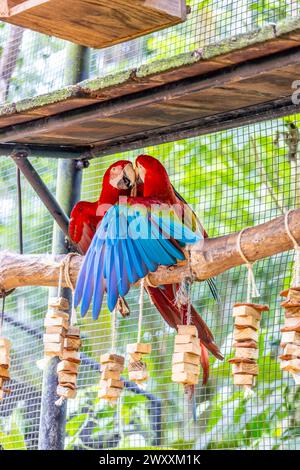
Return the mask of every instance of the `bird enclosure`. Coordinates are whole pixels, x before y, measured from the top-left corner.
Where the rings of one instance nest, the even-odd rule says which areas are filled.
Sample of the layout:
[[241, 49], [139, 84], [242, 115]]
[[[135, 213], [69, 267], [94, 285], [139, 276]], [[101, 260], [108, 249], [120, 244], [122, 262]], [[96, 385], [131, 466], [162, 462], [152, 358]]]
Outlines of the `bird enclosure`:
[[[181, 386], [171, 382], [172, 357], [175, 333], [162, 319], [155, 308], [145, 296], [142, 341], [152, 344], [152, 352], [146, 360], [150, 378], [145, 389], [137, 387], [124, 373], [125, 387], [116, 407], [96, 398], [100, 371], [99, 356], [110, 349], [112, 333], [111, 314], [104, 304], [98, 321], [93, 321], [90, 313], [79, 321], [82, 339], [81, 360], [77, 398], [68, 401], [65, 430], [65, 449], [229, 449], [292, 450], [300, 448], [300, 390], [289, 373], [281, 371], [279, 362], [281, 330], [284, 320], [280, 292], [291, 285], [294, 251], [284, 252], [255, 262], [254, 273], [260, 296], [257, 302], [269, 305], [270, 310], [262, 315], [259, 338], [259, 373], [253, 395], [246, 397], [241, 389], [233, 385], [232, 367], [228, 360], [234, 357], [232, 304], [245, 300], [247, 291], [247, 270], [244, 265], [228, 270], [215, 278], [221, 302], [214, 301], [206, 282], [192, 282], [192, 298], [194, 304], [211, 329], [224, 356], [224, 362], [210, 356], [210, 378], [205, 386], [197, 384], [193, 401], [185, 395]], [[55, 38], [0, 24], [1, 55], [0, 60], [0, 99], [3, 104], [0, 110], [0, 171], [0, 251], [19, 252], [16, 170], [14, 161], [8, 156], [8, 148], [26, 149], [30, 161], [51, 192], [55, 194], [62, 153], [63, 140], [52, 143], [58, 134], [50, 128], [41, 148], [37, 138], [39, 129], [32, 127], [32, 134], [17, 125], [34, 126], [35, 120], [61, 115], [67, 119], [74, 103], [78, 108], [97, 105], [108, 93], [110, 101], [121, 82], [125, 98], [117, 96], [126, 106], [126, 87], [131, 87], [124, 78], [128, 70], [144, 67], [144, 74], [154, 64], [149, 80], [157, 86], [161, 84], [153, 71], [156, 66], [161, 74], [166, 59], [200, 51], [205, 47], [218, 48], [217, 54], [221, 56], [244, 35], [264, 31], [259, 41], [263, 44], [270, 39], [275, 24], [288, 20], [300, 21], [300, 1], [268, 2], [246, 0], [202, 1], [192, 0], [187, 22], [101, 51], [77, 47]], [[110, 141], [110, 150], [106, 149], [104, 137], [99, 151], [82, 170], [81, 200], [97, 201], [105, 169], [119, 159], [134, 161], [138, 154], [151, 154], [165, 165], [173, 185], [194, 209], [210, 237], [218, 237], [269, 221], [300, 205], [300, 117], [288, 106], [279, 117], [265, 110], [223, 126], [212, 123], [210, 130], [207, 121], [190, 135], [178, 134], [180, 138], [154, 142], [152, 133], [147, 145], [124, 143], [127, 129], [119, 133], [119, 139]], [[0, 449], [38, 449], [43, 391], [43, 326], [48, 300], [48, 287], [22, 287], [5, 297], [4, 334], [12, 341], [11, 392], [0, 403]], [[23, 254], [51, 254], [53, 239], [53, 219], [26, 179], [22, 177]], [[127, 344], [136, 342], [139, 307], [139, 288], [132, 287], [127, 297], [131, 312], [129, 317], [117, 317], [116, 351], [125, 354]], [[74, 120], [69, 153], [80, 151], [80, 134], [84, 129]], [[89, 93], [85, 94], [66, 87], [90, 78]], [[108, 139], [120, 123], [114, 115], [105, 131]], [[139, 118], [130, 116], [131, 127], [140, 126]], [[267, 88], [256, 93], [269, 101]], [[222, 93], [213, 97], [222, 109]], [[108, 75], [114, 84], [106, 91], [105, 85]], [[20, 128], [17, 141], [7, 137]], [[172, 103], [168, 103], [169, 115], [176, 115]], [[95, 119], [92, 126], [98, 132], [99, 118]], [[245, 97], [243, 109], [253, 105]], [[243, 43], [237, 53], [243, 58]], [[191, 101], [181, 106], [193, 108]], [[220, 66], [228, 63], [213, 59]], [[161, 127], [167, 125], [161, 115]], [[93, 150], [83, 146], [84, 153]], [[135, 80], [136, 88], [143, 85]], [[181, 62], [180, 70], [186, 70]]]
[[[153, 351], [148, 361], [151, 377], [145, 393], [127, 384], [118, 409], [102, 404], [97, 398], [97, 384], [99, 380], [99, 355], [110, 348], [111, 323], [110, 313], [104, 309], [98, 322], [93, 322], [90, 317], [80, 322], [83, 338], [83, 357], [79, 380], [78, 399], [69, 402], [66, 430], [66, 449], [123, 447], [134, 448], [158, 446], [168, 448], [295, 449], [298, 445], [298, 390], [291, 379], [280, 371], [278, 359], [281, 326], [283, 316], [278, 293], [290, 283], [292, 255], [284, 253], [257, 263], [255, 271], [262, 302], [270, 305], [270, 310], [263, 318], [260, 338], [259, 375], [255, 395], [246, 401], [242, 392], [232, 386], [231, 366], [226, 362], [232, 355], [232, 304], [246, 297], [246, 268], [242, 266], [217, 277], [217, 285], [222, 300], [219, 306], [214, 302], [206, 285], [202, 282], [193, 285], [193, 297], [195, 304], [214, 332], [225, 356], [224, 362], [212, 360], [209, 385], [195, 389], [197, 418], [194, 422], [191, 406], [179, 386], [171, 383], [171, 362], [174, 334], [163, 322], [155, 308], [146, 302], [143, 332], [143, 341], [152, 343]], [[140, 149], [156, 156], [166, 165], [173, 183], [193, 206], [201, 217], [210, 236], [218, 236], [269, 220], [279, 215], [284, 207], [293, 207], [297, 189], [293, 180], [293, 157], [287, 136], [291, 130], [291, 124], [298, 125], [297, 115], [286, 118], [244, 127], [147, 149]], [[19, 448], [36, 448], [39, 429], [42, 373], [35, 364], [43, 355], [42, 335], [43, 320], [47, 307], [47, 288], [22, 288], [6, 299], [5, 334], [11, 338], [14, 347], [12, 369], [12, 395], [1, 403], [1, 443]], [[51, 246], [52, 221], [41, 203], [28, 187], [24, 186], [24, 253], [48, 253]], [[1, 168], [2, 231], [1, 249], [18, 250], [16, 218], [12, 216], [12, 208], [16, 205], [15, 170], [10, 160], [3, 158]], [[138, 301], [138, 289], [132, 289], [128, 298], [131, 309], [131, 317], [118, 319], [117, 348], [121, 354], [129, 343], [135, 341], [137, 329]], [[95, 200], [99, 192], [100, 181], [104, 171], [119, 155], [94, 160], [84, 174], [82, 196], [88, 200]], [[34, 163], [44, 179], [54, 185], [56, 170], [56, 160], [35, 159]], [[137, 152], [131, 152], [121, 157], [132, 159]]]

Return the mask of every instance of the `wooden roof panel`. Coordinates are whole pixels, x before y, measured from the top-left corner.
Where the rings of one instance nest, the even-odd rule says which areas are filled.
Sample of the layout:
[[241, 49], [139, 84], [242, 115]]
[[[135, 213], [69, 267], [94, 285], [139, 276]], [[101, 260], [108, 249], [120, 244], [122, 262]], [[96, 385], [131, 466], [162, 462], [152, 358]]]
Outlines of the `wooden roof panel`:
[[[0, 142], [10, 142], [9, 135], [14, 136], [11, 142], [56, 145], [74, 145], [78, 146], [100, 144], [137, 135], [152, 129], [161, 129], [199, 119], [264, 103], [284, 97], [290, 97], [292, 90], [292, 83], [300, 74], [300, 20], [282, 23], [278, 27], [268, 26], [253, 33], [208, 46], [200, 50], [143, 66], [138, 69], [119, 73], [113, 76], [97, 78], [42, 96], [6, 105], [0, 109]], [[17, 133], [24, 123], [28, 126], [29, 132]], [[43, 117], [49, 117], [49, 122], [43, 121]]]

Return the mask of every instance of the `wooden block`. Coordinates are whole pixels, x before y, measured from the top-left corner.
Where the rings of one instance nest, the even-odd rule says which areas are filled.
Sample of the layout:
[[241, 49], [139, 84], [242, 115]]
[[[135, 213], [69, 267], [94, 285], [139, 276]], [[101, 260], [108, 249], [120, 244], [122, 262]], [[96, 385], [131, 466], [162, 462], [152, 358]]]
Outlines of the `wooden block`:
[[253, 348], [257, 349], [258, 347], [258, 345], [256, 341], [250, 340], [252, 341], [241, 341], [243, 342], [238, 341], [233, 343], [233, 348], [245, 347], [248, 348]]
[[62, 343], [45, 343], [44, 346], [44, 354], [47, 356], [55, 357], [56, 356], [60, 356], [63, 352], [63, 347]]
[[133, 343], [131, 344], [127, 344], [126, 351], [130, 354], [132, 353], [149, 354], [151, 353], [152, 347], [150, 343]]
[[63, 372], [67, 372], [73, 374], [78, 374], [79, 366], [79, 364], [65, 360], [61, 361], [60, 361], [57, 366], [57, 373]]
[[61, 327], [62, 326], [47, 326], [45, 330], [45, 334], [59, 334], [63, 337], [65, 337], [67, 331], [66, 329]]
[[67, 336], [70, 337], [80, 337], [80, 328], [76, 326], [70, 325], [68, 329]]
[[285, 308], [285, 317], [288, 318], [299, 318], [300, 316], [300, 307], [288, 307], [290, 308]]
[[7, 350], [8, 352], [11, 348], [11, 341], [8, 339], [4, 337], [0, 337], [0, 346], [1, 350], [2, 348]]
[[233, 374], [239, 374], [258, 375], [259, 370], [258, 367], [259, 366], [255, 363], [240, 363], [238, 364], [234, 364], [232, 370]]
[[281, 330], [282, 332], [291, 331], [296, 331], [300, 332], [300, 318], [295, 317], [291, 317], [289, 318], [285, 318], [285, 321], [283, 329], [282, 327]]
[[71, 388], [69, 389], [75, 390], [76, 388], [76, 384], [69, 382], [60, 382], [60, 385], [64, 387]]
[[141, 360], [143, 356], [143, 354], [141, 353], [130, 353], [129, 356], [129, 361], [132, 362], [136, 362]]
[[124, 365], [119, 363], [109, 362], [107, 363], [106, 363], [101, 366], [101, 370], [106, 370], [119, 372], [119, 373], [123, 372], [124, 368]]
[[201, 351], [199, 341], [198, 339], [198, 344], [193, 343], [181, 344], [175, 344], [174, 349], [174, 353], [182, 353], [187, 352], [194, 355], [201, 356]]
[[235, 374], [234, 377], [234, 385], [241, 386], [249, 386], [251, 387], [255, 385], [255, 377], [254, 375], [240, 374]]
[[236, 327], [249, 327], [255, 329], [253, 330], [257, 330], [259, 328], [260, 324], [259, 320], [258, 320], [254, 317], [250, 315], [244, 316], [236, 316], [235, 319], [234, 323]]
[[69, 308], [69, 300], [63, 297], [52, 297], [50, 298], [49, 299], [48, 306], [51, 308], [59, 309], [64, 310], [68, 310]]
[[120, 372], [118, 371], [112, 371], [105, 368], [104, 370], [101, 370], [101, 379], [104, 380], [114, 379], [115, 380], [120, 380]]
[[63, 328], [67, 330], [68, 328], [68, 321], [65, 320], [65, 319], [57, 317], [51, 318], [46, 316], [45, 318], [44, 325], [45, 327], [49, 327], [53, 326], [55, 327], [59, 327]]
[[0, 366], [0, 378], [5, 379], [3, 380], [8, 380], [10, 379], [10, 375], [9, 370], [8, 368], [1, 365]]
[[102, 387], [104, 388], [100, 388], [98, 393], [98, 397], [102, 399], [115, 399], [119, 398], [121, 393], [122, 389], [118, 388], [106, 387]]
[[47, 317], [52, 318], [58, 318], [56, 317], [62, 318], [68, 321], [69, 321], [69, 314], [66, 312], [62, 310], [58, 309], [49, 309], [47, 313]]
[[108, 379], [106, 380], [100, 380], [100, 388], [106, 388], [104, 387], [112, 388], [110, 387], [116, 388], [123, 389], [124, 385], [124, 382], [120, 380], [112, 379]]
[[63, 336], [57, 333], [53, 334], [44, 334], [43, 336], [43, 340], [44, 344], [47, 343], [63, 343]]
[[295, 301], [299, 301], [300, 303], [300, 287], [292, 287], [290, 288], [285, 290], [280, 293], [281, 296], [285, 297], [289, 300]]
[[270, 309], [268, 305], [259, 304], [253, 303], [242, 302], [238, 302], [233, 305], [234, 308], [242, 306], [251, 307], [255, 310], [259, 312], [269, 311]]
[[259, 352], [258, 349], [250, 348], [237, 348], [235, 354], [235, 358], [246, 359], [250, 359], [257, 360], [259, 356]]
[[69, 350], [79, 350], [80, 346], [81, 346], [81, 342], [80, 338], [75, 337], [71, 337], [67, 336], [64, 340], [64, 348], [65, 348]]
[[189, 372], [179, 372], [175, 373], [172, 373], [172, 381], [176, 383], [179, 383], [189, 385], [195, 385], [197, 384], [199, 380], [199, 376], [191, 373]]
[[201, 364], [200, 363], [200, 357], [186, 352], [181, 352], [183, 353], [174, 353], [172, 357], [172, 364], [176, 364], [184, 362], [185, 363], [197, 365]]
[[258, 342], [258, 332], [252, 329], [253, 328], [248, 328], [240, 329], [235, 327], [234, 330], [234, 335], [233, 333], [234, 340], [239, 341], [247, 341], [252, 340]]
[[179, 372], [189, 372], [193, 374], [198, 375], [200, 374], [200, 366], [198, 365], [186, 363], [180, 363], [172, 365], [172, 372], [173, 374]]
[[299, 332], [291, 331], [289, 332], [284, 332], [282, 333], [281, 342], [281, 347], [285, 347], [287, 343], [293, 343], [296, 345], [300, 345], [300, 334]]
[[5, 367], [9, 367], [10, 365], [10, 356], [8, 351], [3, 348], [4, 349], [0, 349], [0, 364]]
[[288, 360], [294, 358], [300, 358], [300, 346], [290, 343], [289, 343], [285, 346], [283, 354], [278, 357], [283, 360]]
[[128, 375], [129, 376], [129, 380], [136, 382], [142, 382], [148, 380], [148, 372], [145, 370], [132, 370], [134, 371], [130, 371]]
[[146, 368], [147, 368], [145, 363], [141, 361], [137, 361], [135, 362], [130, 362], [128, 365], [128, 370], [129, 372], [132, 371], [146, 370]]
[[71, 398], [71, 399], [76, 397], [76, 389], [74, 389], [60, 385], [58, 385], [57, 388], [57, 395], [60, 396], [61, 396], [67, 399]]
[[112, 362], [118, 363], [123, 365], [125, 361], [124, 357], [116, 354], [106, 353], [107, 354], [102, 354], [100, 357], [100, 363], [103, 364], [107, 363]]
[[62, 355], [61, 354], [61, 359], [64, 360], [77, 363], [79, 364], [81, 362], [80, 357], [80, 352], [71, 350], [68, 350], [64, 349]]
[[58, 374], [59, 381], [61, 384], [64, 383], [70, 383], [76, 385], [77, 375], [76, 373], [71, 373], [63, 371], [59, 371]]
[[300, 359], [296, 358], [298, 359], [293, 359], [281, 362], [280, 367], [283, 370], [293, 372], [300, 372]]
[[194, 343], [199, 344], [199, 339], [194, 336], [190, 335], [176, 335], [175, 338], [175, 344], [179, 344]]
[[179, 335], [192, 335], [190, 336], [198, 337], [198, 331], [195, 325], [177, 325], [177, 330]]
[[259, 321], [261, 318], [261, 312], [250, 306], [244, 305], [241, 305], [233, 307], [233, 314], [232, 312], [233, 317], [246, 316], [251, 316], [257, 320]]

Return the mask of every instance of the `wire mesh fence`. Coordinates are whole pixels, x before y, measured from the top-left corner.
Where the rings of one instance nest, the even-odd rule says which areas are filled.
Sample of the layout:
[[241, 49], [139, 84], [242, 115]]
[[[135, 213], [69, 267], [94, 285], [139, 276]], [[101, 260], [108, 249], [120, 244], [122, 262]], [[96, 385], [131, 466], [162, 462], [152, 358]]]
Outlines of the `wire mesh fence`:
[[[272, 1], [258, 0], [190, 0], [188, 3], [191, 9], [186, 22], [177, 26], [165, 29], [125, 43], [100, 50], [91, 50], [88, 77], [92, 78], [102, 76], [136, 67], [155, 60], [167, 58], [185, 52], [193, 51], [202, 47], [242, 33], [247, 33], [269, 23], [273, 23], [288, 17], [296, 17], [299, 13], [300, 2], [296, 0], [276, 0]], [[58, 89], [64, 85], [68, 85], [68, 77], [65, 73], [67, 42], [59, 39], [20, 28], [12, 27], [4, 23], [0, 23], [0, 42], [2, 49], [2, 58], [0, 62], [0, 103], [27, 98]], [[9, 90], [7, 85], [8, 81], [11, 81]]]
[[[146, 297], [145, 302], [142, 340], [151, 343], [153, 350], [147, 361], [150, 375], [146, 390], [140, 390], [128, 381], [125, 373], [126, 386], [118, 407], [111, 407], [96, 397], [99, 380], [99, 355], [111, 348], [111, 317], [105, 306], [98, 322], [92, 322], [90, 315], [80, 322], [83, 337], [82, 362], [78, 383], [79, 387], [77, 399], [69, 401], [66, 429], [66, 449], [138, 448], [253, 449], [299, 449], [300, 434], [299, 415], [299, 387], [295, 386], [291, 378], [280, 371], [278, 357], [281, 324], [283, 320], [279, 292], [290, 284], [293, 255], [291, 251], [260, 261], [254, 268], [261, 297], [260, 302], [270, 304], [270, 312], [264, 314], [260, 330], [259, 351], [259, 374], [254, 396], [246, 400], [242, 391], [233, 387], [231, 371], [228, 359], [233, 356], [232, 345], [233, 324], [231, 315], [233, 303], [246, 299], [246, 268], [242, 266], [225, 273], [216, 279], [221, 298], [220, 306], [214, 302], [205, 283], [193, 283], [193, 302], [212, 330], [225, 356], [224, 363], [211, 358], [211, 375], [207, 386], [197, 385], [195, 393], [195, 408], [183, 393], [182, 387], [171, 382], [171, 359], [175, 334], [165, 323]], [[148, 153], [160, 159], [167, 169], [174, 186], [193, 207], [205, 226], [209, 236], [218, 236], [269, 220], [281, 214], [284, 209], [295, 207], [300, 189], [295, 174], [300, 149], [295, 153], [299, 137], [298, 130], [299, 116], [286, 118], [243, 127], [213, 134], [95, 160], [84, 172], [82, 199], [93, 201], [98, 198], [103, 173], [112, 162], [120, 158], [133, 160], [138, 153]], [[18, 290], [7, 299], [4, 333], [11, 338], [13, 346], [12, 394], [2, 401], [0, 407], [0, 445], [5, 448], [37, 448], [41, 387], [41, 373], [35, 362], [42, 357], [42, 319], [46, 312], [47, 292], [44, 288], [27, 288]], [[49, 252], [51, 243], [52, 223], [51, 218], [24, 181], [24, 203], [25, 252]], [[0, 169], [1, 187], [0, 199], [1, 249], [18, 250], [17, 233], [15, 169], [10, 159], [2, 159]], [[132, 313], [129, 318], [118, 318], [117, 331], [117, 352], [124, 355], [127, 343], [136, 342], [138, 317], [138, 288], [132, 288], [127, 298]], [[34, 160], [41, 175], [54, 190], [56, 165], [53, 160]]]

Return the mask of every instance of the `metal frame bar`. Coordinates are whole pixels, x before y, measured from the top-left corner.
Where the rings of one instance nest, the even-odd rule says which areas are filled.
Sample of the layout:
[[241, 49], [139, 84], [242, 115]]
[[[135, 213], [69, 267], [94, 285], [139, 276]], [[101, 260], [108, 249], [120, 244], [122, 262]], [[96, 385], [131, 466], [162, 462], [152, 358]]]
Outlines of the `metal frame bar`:
[[65, 212], [45, 184], [37, 172], [27, 158], [27, 154], [23, 152], [19, 152], [11, 155], [11, 157], [14, 161], [17, 167], [18, 167], [39, 197], [55, 220], [62, 231], [64, 235], [68, 237], [68, 233], [69, 219]]
[[0, 143], [0, 155], [11, 156], [12, 153], [26, 154], [28, 157], [53, 158], [61, 158], [81, 160], [85, 166], [87, 160], [114, 154], [115, 153], [139, 149], [148, 146], [158, 145], [229, 129], [277, 118], [300, 112], [300, 105], [293, 104], [290, 97], [240, 109], [207, 117], [155, 129], [131, 135], [121, 137], [102, 144], [96, 145], [92, 148], [90, 146], [82, 147], [70, 147], [50, 146], [34, 144], [19, 145], [7, 143], [4, 144]]

